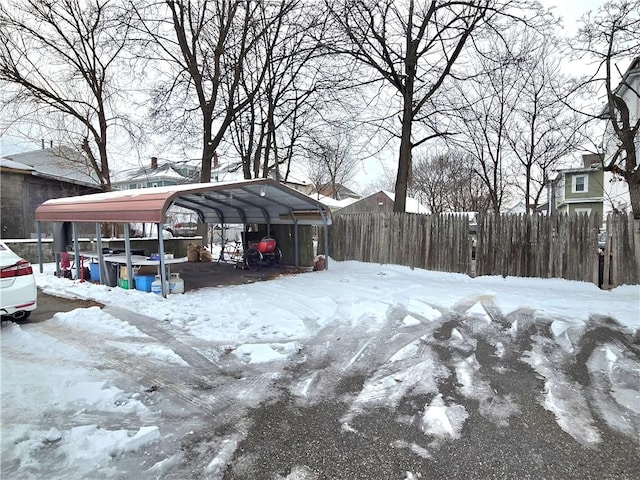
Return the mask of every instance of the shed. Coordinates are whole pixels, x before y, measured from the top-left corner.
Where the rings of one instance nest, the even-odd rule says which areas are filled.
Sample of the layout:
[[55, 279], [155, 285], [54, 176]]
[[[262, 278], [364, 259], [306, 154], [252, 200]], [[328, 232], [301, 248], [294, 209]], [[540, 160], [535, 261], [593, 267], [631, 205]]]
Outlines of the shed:
[[[308, 196], [272, 179], [256, 179], [236, 182], [204, 183], [127, 190], [47, 200], [35, 210], [35, 218], [38, 223], [38, 233], [40, 268], [42, 272], [41, 222], [70, 222], [73, 226], [73, 239], [77, 257], [78, 253], [77, 222], [96, 222], [96, 236], [98, 244], [98, 253], [102, 258], [102, 251], [100, 223], [156, 223], [160, 232], [167, 218], [167, 210], [174, 205], [195, 211], [202, 223], [241, 224], [266, 224], [268, 229], [273, 225], [294, 225], [295, 260], [298, 264], [298, 225], [322, 225], [325, 230], [325, 252], [328, 252], [328, 242], [327, 227], [332, 223], [329, 209], [321, 203]], [[167, 294], [165, 273], [163, 237], [159, 234], [159, 255], [163, 288], [163, 295]], [[125, 246], [129, 276], [131, 271], [129, 228], [125, 228]]]

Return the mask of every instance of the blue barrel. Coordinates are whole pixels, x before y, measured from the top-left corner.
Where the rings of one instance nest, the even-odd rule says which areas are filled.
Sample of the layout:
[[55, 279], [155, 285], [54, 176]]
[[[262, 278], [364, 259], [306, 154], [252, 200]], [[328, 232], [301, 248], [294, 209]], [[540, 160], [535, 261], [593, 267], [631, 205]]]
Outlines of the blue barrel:
[[97, 263], [90, 263], [90, 280], [93, 282], [99, 282], [100, 280], [100, 273], [99, 264]]

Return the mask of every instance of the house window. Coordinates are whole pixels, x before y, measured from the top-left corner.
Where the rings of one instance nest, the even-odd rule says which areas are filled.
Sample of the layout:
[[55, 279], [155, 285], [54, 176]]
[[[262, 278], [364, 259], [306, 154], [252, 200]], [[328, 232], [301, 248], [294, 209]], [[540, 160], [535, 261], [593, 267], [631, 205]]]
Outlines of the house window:
[[592, 209], [590, 208], [575, 208], [574, 212], [577, 214], [585, 214], [589, 215], [590, 214]]
[[572, 190], [573, 193], [583, 193], [588, 191], [588, 175], [573, 175]]

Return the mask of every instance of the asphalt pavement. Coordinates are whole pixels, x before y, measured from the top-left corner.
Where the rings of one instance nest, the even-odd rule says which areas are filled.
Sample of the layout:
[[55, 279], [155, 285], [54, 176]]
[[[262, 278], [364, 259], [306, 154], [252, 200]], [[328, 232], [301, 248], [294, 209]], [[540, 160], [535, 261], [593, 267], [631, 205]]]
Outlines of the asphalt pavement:
[[[453, 313], [420, 341], [449, 373], [437, 376], [437, 389], [431, 393], [412, 387], [392, 409], [387, 404], [354, 410], [358, 396], [380, 376], [379, 372], [391, 368], [386, 359], [398, 348], [391, 343], [392, 336], [369, 341], [372, 360], [357, 373], [346, 371], [342, 376], [334, 361], [343, 349], [347, 358], [362, 349], [361, 339], [354, 337], [351, 344], [343, 334], [329, 329], [312, 344], [303, 346], [300, 361], [292, 363], [269, 388], [273, 393], [262, 403], [239, 411], [240, 420], [233, 414], [233, 405], [201, 413], [203, 422], [210, 415], [210, 426], [183, 438], [181, 448], [184, 456], [179, 466], [161, 477], [169, 479], [223, 478], [228, 480], [265, 479], [373, 479], [640, 479], [640, 437], [620, 434], [604, 421], [593, 398], [598, 393], [586, 365], [594, 349], [607, 342], [617, 342], [636, 363], [640, 355], [638, 336], [630, 336], [604, 321], [586, 332], [575, 355], [568, 357], [559, 369], [576, 385], [583, 387], [600, 441], [589, 446], [579, 441], [562, 428], [556, 415], [544, 407], [545, 379], [521, 358], [536, 344], [549, 349], [549, 359], [559, 356], [547, 328], [536, 325], [512, 342], [500, 325], [506, 319], [497, 317], [492, 327], [483, 331], [474, 330], [465, 318]], [[467, 416], [458, 436], [443, 440], [425, 431], [424, 412], [438, 394], [446, 404], [463, 406]], [[208, 363], [206, 358], [190, 362], [193, 375], [204, 382], [196, 386], [186, 383], [173, 390], [188, 393], [182, 397], [194, 400], [200, 392], [206, 392], [230, 381], [243, 382], [249, 377], [247, 372], [226, 371], [223, 364], [217, 374], [206, 365], [207, 376], [200, 375], [198, 363]], [[99, 305], [95, 302], [55, 297], [39, 291], [39, 307], [28, 322], [43, 322], [58, 312]], [[481, 397], [465, 395], [456, 373], [456, 365], [472, 351], [477, 361], [482, 383], [490, 388]], [[206, 465], [216, 453], [217, 438], [231, 438], [244, 428], [235, 448], [219, 477], [206, 474]], [[108, 313], [117, 316], [159, 339], [166, 334], [153, 320], [131, 312], [110, 308]], [[302, 402], [292, 394], [292, 386], [304, 378], [323, 379], [313, 401]], [[471, 339], [467, 348], [454, 342], [454, 328]], [[188, 359], [188, 346], [170, 344], [173, 340], [167, 337], [165, 342]], [[499, 357], [495, 355], [497, 340], [506, 345], [507, 352]], [[183, 381], [167, 372], [167, 383]], [[167, 386], [160, 383], [156, 395], [162, 395]], [[240, 282], [244, 273], [236, 272]], [[265, 377], [258, 371], [255, 378]]]

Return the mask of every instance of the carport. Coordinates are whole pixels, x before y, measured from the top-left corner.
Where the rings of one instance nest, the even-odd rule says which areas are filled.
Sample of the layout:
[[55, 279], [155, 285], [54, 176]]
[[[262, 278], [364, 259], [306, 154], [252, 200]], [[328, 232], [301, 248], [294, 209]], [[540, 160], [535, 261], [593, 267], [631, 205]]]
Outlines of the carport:
[[[75, 258], [80, 258], [77, 223], [96, 223], [97, 254], [101, 266], [104, 262], [102, 244], [101, 223], [117, 223], [124, 224], [126, 258], [128, 275], [132, 277], [131, 251], [129, 233], [129, 223], [155, 223], [158, 228], [158, 247], [163, 296], [168, 294], [168, 284], [166, 276], [164, 242], [161, 234], [163, 225], [167, 220], [167, 210], [174, 205], [194, 211], [202, 223], [239, 224], [266, 224], [268, 233], [271, 225], [294, 225], [295, 265], [299, 264], [299, 248], [298, 225], [321, 225], [324, 229], [324, 251], [328, 254], [328, 225], [332, 224], [330, 210], [321, 203], [300, 192], [272, 179], [257, 179], [237, 182], [201, 183], [118, 191], [48, 200], [40, 205], [35, 212], [37, 230], [40, 271], [43, 272], [42, 227], [41, 222], [63, 222], [71, 224]], [[101, 284], [106, 282], [101, 272]]]

